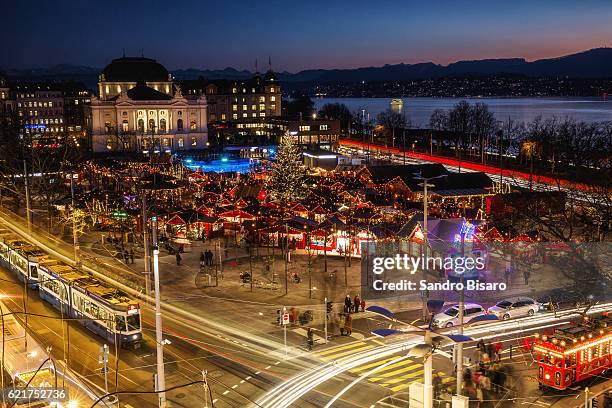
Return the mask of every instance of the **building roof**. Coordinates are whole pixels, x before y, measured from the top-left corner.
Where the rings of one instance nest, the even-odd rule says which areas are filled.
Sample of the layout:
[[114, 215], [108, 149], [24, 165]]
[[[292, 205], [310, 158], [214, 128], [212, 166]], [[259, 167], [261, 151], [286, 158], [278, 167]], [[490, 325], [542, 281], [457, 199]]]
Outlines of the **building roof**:
[[367, 171], [369, 172], [371, 179], [374, 184], [384, 184], [398, 177], [402, 179], [406, 185], [414, 191], [420, 189], [417, 185], [423, 181], [416, 179], [418, 173], [427, 178], [442, 175], [450, 175], [449, 171], [441, 164], [424, 164], [420, 165], [383, 165], [367, 166]]
[[153, 59], [141, 57], [124, 57], [122, 58], [114, 59], [110, 64], [106, 66], [102, 72], [105, 81], [118, 82], [137, 82], [139, 81], [154, 82], [168, 81], [169, 74], [165, 67]]
[[151, 101], [158, 100], [169, 100], [173, 98], [171, 96], [156, 90], [143, 84], [138, 84], [137, 86], [132, 88], [127, 91], [127, 95], [130, 99], [135, 100]]

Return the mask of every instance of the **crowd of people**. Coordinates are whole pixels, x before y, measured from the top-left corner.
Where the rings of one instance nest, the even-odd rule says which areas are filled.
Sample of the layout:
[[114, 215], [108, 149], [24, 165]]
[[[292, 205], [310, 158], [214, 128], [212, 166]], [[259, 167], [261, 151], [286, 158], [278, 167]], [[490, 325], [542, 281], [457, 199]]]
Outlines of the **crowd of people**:
[[501, 356], [503, 349], [503, 343], [497, 342], [488, 344], [481, 340], [477, 343], [473, 360], [476, 364], [463, 372], [463, 395], [470, 397], [471, 406], [482, 408], [490, 406], [494, 406], [494, 401], [508, 391], [505, 387], [507, 374], [504, 366], [501, 360]]

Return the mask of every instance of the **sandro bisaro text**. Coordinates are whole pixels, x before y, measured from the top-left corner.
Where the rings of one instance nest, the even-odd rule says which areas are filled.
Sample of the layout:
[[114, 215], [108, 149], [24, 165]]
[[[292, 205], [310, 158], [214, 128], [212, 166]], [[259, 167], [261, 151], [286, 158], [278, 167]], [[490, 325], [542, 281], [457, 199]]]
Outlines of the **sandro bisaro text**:
[[472, 277], [464, 280], [460, 278], [465, 274], [470, 273], [470, 276], [485, 269], [485, 259], [480, 257], [419, 257], [413, 257], [398, 254], [394, 257], [373, 257], [372, 272], [376, 275], [380, 275], [384, 272], [392, 270], [399, 271], [405, 271], [413, 276], [418, 270], [426, 269], [431, 270], [437, 269], [447, 271], [447, 276], [451, 275], [458, 279], [436, 282], [429, 282], [425, 279], [414, 281], [406, 279], [391, 282], [375, 279], [372, 285], [373, 289], [379, 291], [408, 291], [423, 290], [435, 291], [466, 290], [489, 291], [502, 291], [507, 289], [507, 284], [503, 282], [482, 282]]

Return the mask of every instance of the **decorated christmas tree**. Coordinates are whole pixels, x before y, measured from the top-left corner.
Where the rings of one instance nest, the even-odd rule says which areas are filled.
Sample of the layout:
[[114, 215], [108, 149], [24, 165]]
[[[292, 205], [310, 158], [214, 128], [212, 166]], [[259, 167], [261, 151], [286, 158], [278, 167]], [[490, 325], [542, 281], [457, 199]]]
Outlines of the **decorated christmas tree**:
[[306, 177], [306, 171], [300, 159], [300, 152], [298, 147], [293, 141], [292, 137], [287, 133], [281, 139], [276, 156], [276, 159], [272, 167], [272, 174], [270, 182], [270, 191], [274, 198], [284, 204], [303, 198], [307, 194]]

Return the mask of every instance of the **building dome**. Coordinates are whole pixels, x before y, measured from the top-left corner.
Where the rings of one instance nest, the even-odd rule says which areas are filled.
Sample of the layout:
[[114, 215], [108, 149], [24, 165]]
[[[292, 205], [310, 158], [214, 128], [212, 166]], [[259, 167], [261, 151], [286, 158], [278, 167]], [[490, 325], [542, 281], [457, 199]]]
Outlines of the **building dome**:
[[105, 81], [114, 82], [161, 82], [168, 81], [169, 74], [165, 67], [153, 59], [141, 57], [124, 57], [122, 58], [114, 59], [110, 64], [106, 66], [102, 72]]

